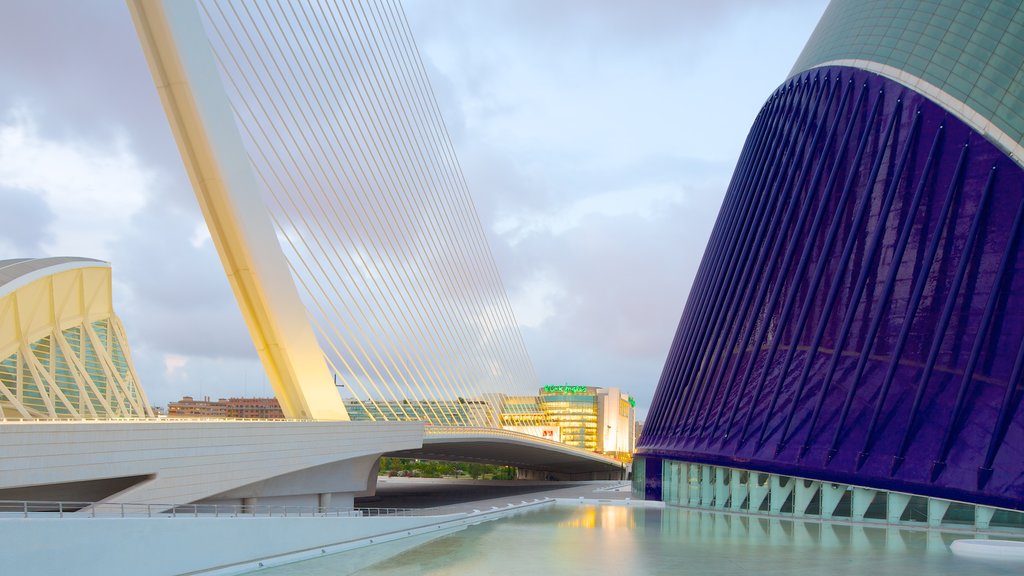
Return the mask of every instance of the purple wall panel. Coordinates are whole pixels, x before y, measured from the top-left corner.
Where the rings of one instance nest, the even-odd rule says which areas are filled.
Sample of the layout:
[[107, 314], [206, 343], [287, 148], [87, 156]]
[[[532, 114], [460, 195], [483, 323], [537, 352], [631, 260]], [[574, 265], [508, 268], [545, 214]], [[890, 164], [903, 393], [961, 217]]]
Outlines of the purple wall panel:
[[638, 447], [638, 453], [876, 487], [1024, 510], [1024, 416], [1019, 405], [1024, 388], [1024, 211], [1024, 171], [1001, 151], [930, 100], [880, 76], [850, 68], [814, 69], [791, 79], [768, 100], [751, 130], [682, 318]]

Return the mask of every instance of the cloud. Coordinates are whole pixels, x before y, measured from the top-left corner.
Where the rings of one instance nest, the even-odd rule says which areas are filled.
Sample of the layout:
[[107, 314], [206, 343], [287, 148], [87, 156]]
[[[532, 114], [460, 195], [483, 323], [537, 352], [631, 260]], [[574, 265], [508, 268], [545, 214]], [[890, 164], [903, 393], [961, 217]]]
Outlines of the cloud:
[[[125, 138], [121, 137], [106, 142], [91, 142], [49, 139], [40, 134], [31, 112], [25, 108], [17, 108], [7, 112], [0, 126], [0, 188], [14, 189], [34, 194], [45, 203], [47, 211], [53, 215], [44, 226], [39, 244], [46, 252], [56, 255], [83, 255], [109, 259], [109, 244], [117, 239], [146, 201], [153, 178], [130, 151]], [[40, 218], [34, 214], [29, 218]]]
[[550, 272], [543, 272], [539, 271], [521, 283], [518, 287], [509, 297], [519, 326], [531, 328], [539, 328], [545, 324], [547, 320], [558, 314], [559, 310], [567, 304], [568, 294], [564, 287], [560, 285]]
[[686, 200], [686, 193], [680, 188], [668, 185], [607, 192], [581, 198], [562, 206], [557, 206], [547, 210], [523, 212], [499, 218], [494, 226], [495, 232], [504, 237], [514, 246], [530, 236], [537, 234], [558, 236], [584, 225], [589, 218], [596, 217], [618, 218], [623, 217], [636, 217], [646, 220], [653, 219], [664, 213], [666, 209], [683, 204]]
[[184, 369], [188, 362], [188, 358], [184, 356], [173, 354], [166, 354], [164, 357], [164, 373], [167, 378], [187, 378], [187, 374]]
[[52, 241], [51, 224], [54, 218], [54, 214], [45, 201], [34, 193], [30, 191], [0, 186], [0, 198], [7, 214], [12, 214], [16, 217], [6, 218], [0, 229], [0, 259], [8, 257], [30, 257], [42, 253], [44, 244]]

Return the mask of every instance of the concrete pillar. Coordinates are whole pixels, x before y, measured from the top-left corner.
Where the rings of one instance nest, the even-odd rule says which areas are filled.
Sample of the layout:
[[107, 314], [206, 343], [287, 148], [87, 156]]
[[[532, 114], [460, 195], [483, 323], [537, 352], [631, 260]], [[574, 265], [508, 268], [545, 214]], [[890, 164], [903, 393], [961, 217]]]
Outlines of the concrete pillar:
[[977, 505], [975, 508], [975, 527], [980, 530], [987, 530], [990, 526], [991, 520], [996, 510], [990, 507]]
[[319, 493], [318, 496], [318, 512], [324, 512], [330, 508], [331, 502], [331, 493]]
[[893, 524], [897, 524], [901, 522], [901, 518], [910, 500], [911, 495], [895, 492], [889, 492], [887, 495], [887, 522]]
[[683, 472], [686, 468], [686, 462], [672, 462], [672, 503], [678, 505], [682, 503], [679, 496], [682, 492], [683, 486]]
[[730, 473], [730, 469], [721, 467], [716, 467], [715, 471], [714, 494], [714, 507], [719, 508], [725, 508], [729, 497], [729, 488], [725, 478]]
[[826, 483], [822, 483], [819, 488], [821, 491], [821, 517], [827, 519], [832, 519], [836, 508], [847, 490], [847, 486], [842, 484]]
[[257, 503], [257, 498], [253, 497], [247, 498], [242, 498], [241, 503], [241, 513], [246, 514], [253, 514], [255, 511], [255, 507]]
[[865, 514], [875, 497], [876, 491], [866, 488], [854, 487], [853, 490], [851, 510], [851, 518], [856, 521], [864, 521]]
[[794, 512], [794, 516], [805, 516], [807, 508], [815, 495], [818, 491], [821, 483], [816, 481], [806, 481], [802, 479], [794, 479], [795, 483]]
[[763, 485], [764, 474], [760, 473], [751, 472], [748, 484], [749, 488], [749, 511], [754, 512], [758, 512], [764, 500], [767, 496], [769, 492], [769, 487]]
[[690, 464], [687, 477], [688, 493], [688, 502], [691, 507], [700, 507], [701, 490], [702, 465], [698, 464]]
[[677, 499], [680, 506], [685, 506], [689, 504], [689, 485], [690, 487], [689, 479], [690, 469], [693, 465], [692, 463], [680, 463], [680, 466], [678, 488], [678, 495]]
[[742, 473], [738, 471], [734, 470], [730, 480], [730, 508], [736, 511], [741, 510], [749, 492], [748, 483], [752, 474], [748, 474], [747, 482], [741, 482]]
[[714, 496], [713, 489], [712, 478], [713, 466], [703, 465], [701, 467], [701, 473], [700, 506], [705, 507], [710, 507]]
[[[771, 513], [776, 514], [780, 513], [785, 502], [793, 490], [795, 479], [774, 474], [770, 474], [770, 494], [769, 509]], [[789, 480], [784, 486], [783, 479]]]
[[662, 472], [664, 487], [662, 490], [662, 500], [667, 504], [679, 504], [679, 468], [684, 464], [675, 461], [666, 459], [661, 461], [665, 462], [665, 471]]
[[937, 527], [941, 525], [944, 516], [950, 505], [950, 501], [933, 498], [928, 498], [928, 504], [927, 521], [929, 526], [933, 527]]

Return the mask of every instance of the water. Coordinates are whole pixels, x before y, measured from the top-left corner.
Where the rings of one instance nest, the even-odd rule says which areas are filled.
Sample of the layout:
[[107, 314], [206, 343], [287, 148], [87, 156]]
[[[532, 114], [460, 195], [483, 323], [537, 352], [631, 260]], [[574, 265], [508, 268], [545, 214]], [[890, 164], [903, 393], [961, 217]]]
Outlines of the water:
[[922, 574], [972, 576], [1024, 574], [1024, 565], [964, 559], [951, 554], [948, 544], [966, 535], [762, 518], [674, 508], [659, 509], [608, 505], [561, 505], [523, 512], [515, 516], [474, 526], [399, 554], [367, 568], [353, 571], [345, 553], [258, 572], [259, 576], [338, 576], [352, 573], [367, 576], [529, 574], [582, 575], [621, 574], [710, 576], [744, 574], [800, 576], [825, 574], [869, 576]]

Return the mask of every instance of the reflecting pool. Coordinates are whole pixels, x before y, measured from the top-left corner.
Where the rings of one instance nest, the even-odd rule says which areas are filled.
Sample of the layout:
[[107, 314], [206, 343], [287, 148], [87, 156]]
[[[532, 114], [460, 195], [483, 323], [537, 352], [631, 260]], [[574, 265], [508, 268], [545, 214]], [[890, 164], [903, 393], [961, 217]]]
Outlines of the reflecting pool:
[[608, 505], [558, 504], [490, 522], [486, 522], [404, 552], [366, 568], [351, 570], [345, 553], [258, 572], [259, 576], [310, 575], [453, 575], [516, 574], [599, 575], [603, 574], [786, 575], [848, 574], [853, 575], [1001, 575], [1024, 572], [1024, 564], [971, 560], [954, 556], [948, 549], [952, 541], [969, 535], [763, 518], [669, 507], [664, 509]]

